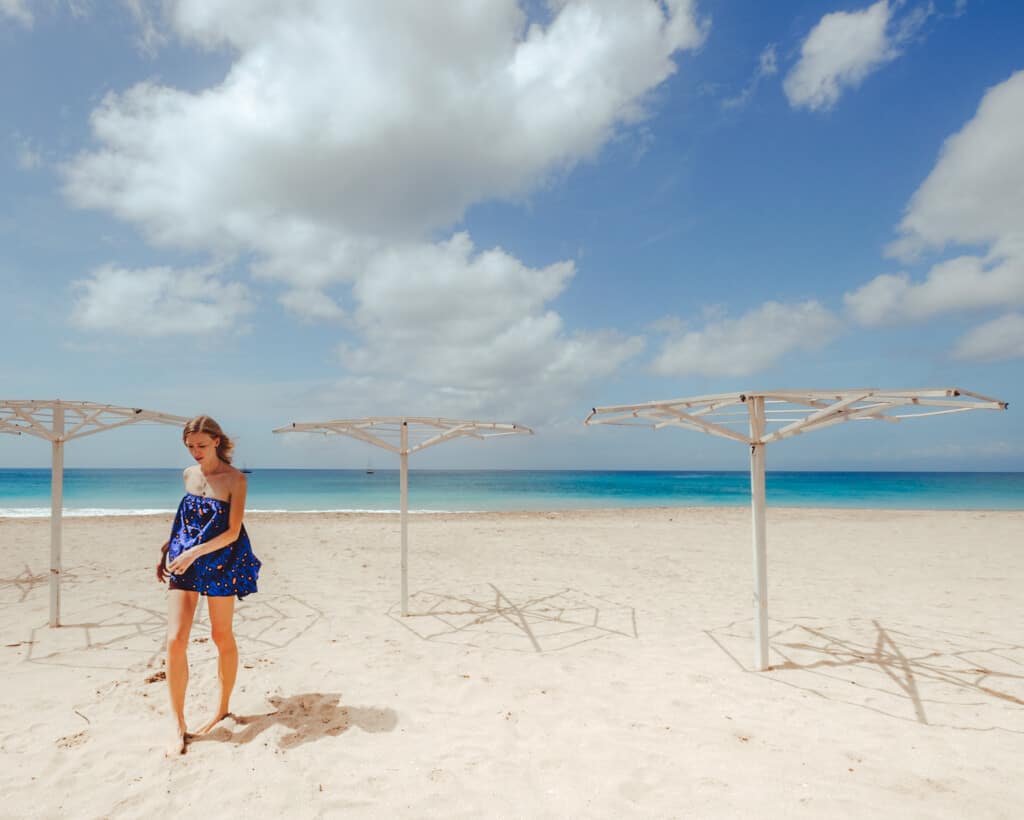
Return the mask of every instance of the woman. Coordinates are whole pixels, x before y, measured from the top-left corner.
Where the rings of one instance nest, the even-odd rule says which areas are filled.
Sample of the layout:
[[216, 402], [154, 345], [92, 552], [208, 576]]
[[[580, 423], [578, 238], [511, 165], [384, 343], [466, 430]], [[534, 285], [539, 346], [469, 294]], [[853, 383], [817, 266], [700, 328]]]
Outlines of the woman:
[[219, 705], [213, 717], [194, 734], [203, 735], [229, 714], [229, 701], [237, 673], [238, 653], [233, 631], [234, 600], [256, 591], [260, 562], [252, 551], [243, 523], [247, 484], [245, 475], [230, 464], [233, 444], [216, 422], [208, 416], [198, 416], [184, 425], [183, 442], [197, 463], [183, 470], [185, 494], [179, 506], [169, 539], [157, 569], [158, 580], [169, 580], [168, 611], [167, 672], [171, 706], [176, 722], [176, 735], [168, 753], [184, 754], [189, 736], [185, 726], [184, 707], [188, 678], [187, 646], [199, 595], [206, 595], [213, 641], [218, 651]]

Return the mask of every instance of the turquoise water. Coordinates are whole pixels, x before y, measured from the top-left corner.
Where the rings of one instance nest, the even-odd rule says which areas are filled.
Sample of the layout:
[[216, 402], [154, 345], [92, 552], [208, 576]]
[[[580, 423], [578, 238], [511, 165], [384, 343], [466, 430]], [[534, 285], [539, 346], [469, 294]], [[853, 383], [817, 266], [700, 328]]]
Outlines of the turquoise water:
[[[484, 511], [663, 506], [744, 506], [750, 503], [749, 475], [745, 472], [636, 471], [474, 471], [409, 470], [409, 504], [412, 511]], [[767, 473], [767, 502], [775, 506], [919, 509], [1024, 509], [1024, 473], [818, 472], [779, 472]], [[395, 511], [399, 505], [399, 471], [255, 469], [249, 476], [248, 510], [324, 510]], [[87, 515], [173, 512], [183, 492], [180, 469], [67, 469], [64, 482], [65, 515]], [[0, 469], [0, 516], [38, 516], [50, 513], [50, 478], [48, 469]]]

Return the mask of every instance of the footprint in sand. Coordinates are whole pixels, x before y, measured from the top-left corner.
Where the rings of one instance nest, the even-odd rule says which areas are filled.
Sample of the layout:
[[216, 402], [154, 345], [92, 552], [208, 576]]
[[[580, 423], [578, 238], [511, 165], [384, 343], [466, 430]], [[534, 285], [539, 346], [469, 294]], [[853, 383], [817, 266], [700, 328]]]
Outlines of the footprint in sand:
[[61, 748], [73, 748], [81, 745], [87, 741], [87, 730], [83, 730], [74, 734], [62, 737], [57, 740], [57, 746]]

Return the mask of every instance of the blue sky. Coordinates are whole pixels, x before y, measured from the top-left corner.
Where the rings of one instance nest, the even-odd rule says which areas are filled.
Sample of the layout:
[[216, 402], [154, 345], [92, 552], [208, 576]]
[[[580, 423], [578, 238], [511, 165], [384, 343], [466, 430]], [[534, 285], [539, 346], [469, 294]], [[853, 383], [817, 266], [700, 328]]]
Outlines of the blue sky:
[[[467, 4], [258, 0], [0, 0], [0, 284], [6, 309], [0, 331], [0, 398], [65, 398], [216, 417], [239, 438], [238, 459], [252, 466], [354, 467], [387, 460], [356, 442], [269, 433], [286, 422], [373, 415], [431, 415], [520, 422], [537, 430], [533, 439], [461, 442], [422, 454], [421, 467], [744, 468], [744, 448], [689, 432], [586, 429], [580, 423], [591, 406], [767, 388], [961, 387], [1011, 402], [1008, 413], [970, 413], [893, 425], [847, 424], [773, 447], [768, 468], [1021, 469], [1024, 457], [1024, 236], [1024, 7], [1010, 0], [742, 1], [572, 0]], [[68, 447], [69, 466], [174, 466], [187, 460], [174, 431], [159, 428], [102, 434]], [[0, 436], [0, 465], [45, 466], [50, 450], [40, 440]]]

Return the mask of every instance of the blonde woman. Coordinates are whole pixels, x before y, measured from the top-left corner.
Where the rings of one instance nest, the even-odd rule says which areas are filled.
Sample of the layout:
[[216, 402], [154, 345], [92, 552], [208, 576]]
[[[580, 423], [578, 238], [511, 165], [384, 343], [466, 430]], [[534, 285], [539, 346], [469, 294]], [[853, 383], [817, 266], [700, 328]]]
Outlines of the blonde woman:
[[213, 716], [194, 735], [206, 734], [229, 713], [229, 701], [237, 673], [238, 653], [233, 631], [234, 601], [256, 591], [260, 562], [253, 553], [243, 522], [247, 486], [246, 475], [231, 465], [232, 441], [210, 416], [199, 416], [189, 421], [183, 429], [183, 442], [197, 463], [183, 470], [184, 493], [157, 571], [158, 580], [168, 580], [167, 682], [177, 731], [167, 754], [184, 754], [190, 734], [185, 727], [184, 706], [189, 675], [187, 651], [192, 623], [200, 594], [206, 596], [213, 640], [218, 652], [219, 704]]

